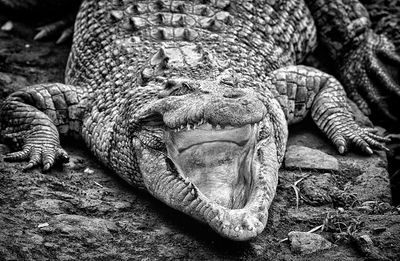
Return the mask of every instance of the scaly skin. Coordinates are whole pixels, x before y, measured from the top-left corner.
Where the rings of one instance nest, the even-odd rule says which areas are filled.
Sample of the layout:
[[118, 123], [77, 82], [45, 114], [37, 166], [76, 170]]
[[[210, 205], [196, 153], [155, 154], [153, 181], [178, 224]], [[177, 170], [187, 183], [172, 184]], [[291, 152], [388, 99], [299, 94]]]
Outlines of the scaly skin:
[[368, 0], [363, 0], [361, 1], [365, 6], [369, 13], [373, 30], [380, 34], [385, 34], [392, 41], [396, 48], [399, 53], [400, 49], [400, 0], [384, 0], [380, 1]]
[[314, 14], [317, 26], [322, 29], [318, 31], [321, 41], [327, 46], [332, 58], [335, 60], [336, 68], [348, 95], [366, 115], [375, 114], [390, 123], [398, 126], [400, 118], [398, 111], [397, 105], [400, 98], [400, 76], [399, 72], [400, 64], [400, 58], [396, 52], [394, 44], [388, 40], [385, 36], [374, 33], [371, 28], [371, 22], [366, 9], [358, 0], [340, 0], [336, 1], [322, 0], [310, 1], [309, 7]]
[[[350, 113], [343, 86], [331, 76], [309, 67], [295, 65], [316, 47], [316, 29], [313, 16], [320, 17], [325, 10], [324, 6], [312, 6], [312, 14], [302, 0], [254, 2], [250, 1], [134, 1], [84, 1], [77, 16], [73, 44], [66, 70], [66, 85], [59, 84], [37, 85], [11, 95], [0, 108], [1, 135], [15, 145], [18, 151], [6, 156], [12, 160], [29, 160], [28, 167], [42, 165], [46, 171], [58, 160], [64, 161], [68, 158], [59, 144], [59, 135], [79, 134], [99, 160], [131, 184], [143, 188], [166, 204], [208, 224], [221, 235], [234, 240], [247, 240], [261, 233], [266, 225], [269, 207], [275, 194], [278, 178], [278, 171], [284, 156], [288, 132], [287, 125], [302, 120], [310, 111], [315, 122], [332, 141], [340, 153], [344, 153], [351, 145], [368, 154], [374, 153], [371, 148], [382, 149], [384, 139], [357, 125]], [[345, 53], [346, 42], [330, 49]]]

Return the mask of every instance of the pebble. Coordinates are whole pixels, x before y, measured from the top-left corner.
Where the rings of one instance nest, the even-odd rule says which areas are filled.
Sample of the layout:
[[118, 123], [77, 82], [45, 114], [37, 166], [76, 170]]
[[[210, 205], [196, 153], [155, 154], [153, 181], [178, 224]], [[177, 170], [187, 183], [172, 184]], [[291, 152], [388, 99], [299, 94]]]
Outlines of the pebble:
[[14, 27], [12, 22], [11, 21], [7, 21], [1, 28], [2, 31], [11, 31], [13, 28]]
[[299, 254], [310, 254], [319, 251], [329, 249], [334, 246], [333, 244], [320, 235], [318, 234], [313, 233], [296, 231], [288, 232], [288, 236], [290, 243], [292, 251]]

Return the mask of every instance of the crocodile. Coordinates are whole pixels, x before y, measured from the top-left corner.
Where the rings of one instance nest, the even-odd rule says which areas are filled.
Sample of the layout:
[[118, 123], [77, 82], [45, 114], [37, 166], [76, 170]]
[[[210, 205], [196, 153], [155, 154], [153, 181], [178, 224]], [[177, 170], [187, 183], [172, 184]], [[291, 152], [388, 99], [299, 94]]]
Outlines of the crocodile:
[[65, 83], [48, 83], [29, 86], [10, 95], [0, 106], [0, 127], [2, 140], [14, 149], [5, 159], [27, 161], [26, 169], [40, 166], [47, 172], [54, 164], [68, 162], [68, 153], [60, 146], [60, 137], [72, 136], [83, 141], [99, 161], [133, 186], [143, 189], [169, 206], [207, 224], [221, 236], [240, 241], [256, 237], [266, 226], [269, 207], [275, 195], [278, 181], [278, 171], [284, 158], [289, 125], [302, 121], [309, 113], [320, 130], [326, 134], [341, 155], [352, 147], [370, 156], [376, 150], [385, 149], [384, 143], [387, 139], [376, 134], [374, 129], [360, 126], [354, 121], [343, 85], [334, 77], [315, 68], [299, 65], [316, 47], [318, 42], [327, 48], [327, 54], [338, 64], [340, 79], [364, 111], [376, 110], [389, 118], [394, 118], [389, 107], [376, 106], [382, 95], [399, 95], [397, 73], [400, 60], [391, 41], [371, 31], [368, 14], [357, 0], [284, 0], [253, 1], [213, 0], [178, 1], [174, 0], [135, 1], [123, 0], [84, 0], [81, 5], [75, 21], [73, 41], [66, 68]]

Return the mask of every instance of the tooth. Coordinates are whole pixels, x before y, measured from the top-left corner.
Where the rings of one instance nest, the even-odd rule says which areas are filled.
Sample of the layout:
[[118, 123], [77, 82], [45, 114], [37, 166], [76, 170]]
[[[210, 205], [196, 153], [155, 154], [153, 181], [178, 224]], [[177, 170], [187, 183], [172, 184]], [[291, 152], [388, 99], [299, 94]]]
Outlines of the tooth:
[[187, 124], [187, 129], [190, 130], [190, 124]]
[[221, 128], [221, 126], [217, 124], [215, 128], [218, 130], [222, 129]]

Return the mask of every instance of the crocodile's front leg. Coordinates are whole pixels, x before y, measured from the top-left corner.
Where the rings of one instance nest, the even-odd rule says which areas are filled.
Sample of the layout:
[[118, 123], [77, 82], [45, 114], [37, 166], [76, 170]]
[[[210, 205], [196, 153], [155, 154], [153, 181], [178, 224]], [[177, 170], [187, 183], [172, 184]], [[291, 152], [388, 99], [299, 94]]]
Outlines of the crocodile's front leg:
[[400, 56], [396, 54], [394, 45], [385, 37], [377, 34], [372, 31], [370, 27], [371, 23], [366, 10], [362, 4], [356, 0], [322, 0], [312, 1], [310, 0], [308, 4], [311, 11], [315, 19], [321, 42], [326, 46], [335, 62], [339, 75], [339, 79], [343, 84], [350, 98], [353, 99], [363, 112], [368, 115], [372, 112], [379, 116], [384, 117], [386, 121], [393, 122], [399, 121], [400, 115], [396, 107], [400, 99]]
[[6, 143], [10, 144], [16, 151], [6, 155], [5, 159], [13, 161], [20, 160], [30, 160], [25, 168], [31, 168], [39, 165], [43, 165], [43, 170], [47, 170], [57, 162], [68, 162], [68, 154], [60, 147], [59, 134], [64, 135], [80, 132], [83, 110], [84, 90], [73, 86], [61, 84], [39, 84], [11, 94], [0, 107], [0, 138]]
[[363, 128], [356, 123], [348, 105], [346, 95], [342, 86], [335, 78], [314, 68], [302, 66], [289, 66], [272, 72], [269, 76], [267, 83], [273, 91], [275, 95], [282, 107], [289, 123], [294, 123], [303, 119], [310, 110], [313, 119], [317, 125], [330, 139], [341, 154], [348, 150], [349, 145], [353, 145], [364, 153], [373, 154], [371, 147], [377, 149], [385, 149], [383, 143], [386, 139], [374, 134], [372, 128]]

